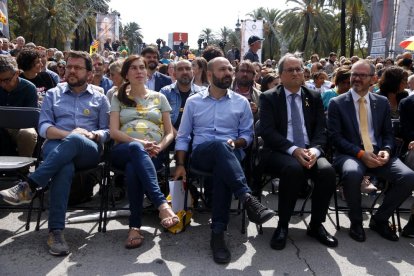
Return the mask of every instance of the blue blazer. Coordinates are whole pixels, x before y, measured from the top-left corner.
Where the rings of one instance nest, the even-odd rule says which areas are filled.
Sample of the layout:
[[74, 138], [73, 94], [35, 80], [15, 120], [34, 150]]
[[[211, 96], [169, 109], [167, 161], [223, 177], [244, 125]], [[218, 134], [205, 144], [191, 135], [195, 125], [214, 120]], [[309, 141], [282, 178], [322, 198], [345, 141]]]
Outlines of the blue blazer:
[[155, 91], [159, 92], [164, 86], [169, 85], [173, 82], [172, 81], [170, 77], [156, 71], [153, 76], [155, 79], [155, 84], [154, 91]]
[[[350, 91], [349, 91], [341, 95], [332, 99], [328, 108], [328, 118], [327, 122], [329, 138], [336, 151], [336, 155], [348, 155], [356, 157], [358, 153], [363, 147], [360, 135], [359, 127], [356, 115], [355, 105]], [[370, 103], [374, 130], [374, 134], [377, 144], [374, 148], [375, 153], [381, 150], [388, 150], [392, 152], [394, 148], [394, 138], [390, 113], [390, 106], [387, 98], [374, 93], [369, 93]]]

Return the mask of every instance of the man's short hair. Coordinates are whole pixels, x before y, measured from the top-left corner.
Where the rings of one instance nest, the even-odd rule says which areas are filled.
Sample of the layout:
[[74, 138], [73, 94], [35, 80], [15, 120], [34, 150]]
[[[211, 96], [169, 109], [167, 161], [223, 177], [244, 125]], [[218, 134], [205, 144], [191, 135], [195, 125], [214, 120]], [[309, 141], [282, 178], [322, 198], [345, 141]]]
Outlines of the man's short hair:
[[18, 67], [16, 60], [12, 56], [8, 55], [0, 55], [0, 73], [9, 72], [9, 71], [16, 72], [19, 70]]
[[155, 47], [149, 46], [145, 48], [144, 48], [141, 53], [141, 56], [145, 56], [147, 54], [155, 54], [157, 55], [157, 59], [159, 59], [159, 54], [158, 50]]
[[303, 67], [303, 60], [300, 58], [299, 58], [293, 54], [289, 53], [287, 53], [279, 60], [278, 67], [278, 73], [281, 74], [283, 72], [284, 68], [284, 62], [289, 58], [293, 58], [299, 60], [301, 64], [302, 69]]
[[87, 71], [92, 71], [92, 60], [90, 56], [87, 52], [79, 51], [69, 51], [68, 55], [67, 56], [66, 63], [69, 58], [80, 58], [85, 60], [85, 66]]
[[23, 48], [19, 53], [17, 56], [16, 60], [19, 68], [20, 69], [24, 71], [30, 70], [35, 64], [35, 62], [37, 58], [40, 58], [40, 54], [36, 51], [34, 49], [28, 48]]

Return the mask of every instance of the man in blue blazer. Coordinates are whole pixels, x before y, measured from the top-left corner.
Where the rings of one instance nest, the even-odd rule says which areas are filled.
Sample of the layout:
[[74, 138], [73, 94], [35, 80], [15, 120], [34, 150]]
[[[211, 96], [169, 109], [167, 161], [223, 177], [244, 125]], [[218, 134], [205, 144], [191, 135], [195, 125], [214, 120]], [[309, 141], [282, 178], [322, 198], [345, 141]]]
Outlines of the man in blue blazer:
[[159, 62], [159, 54], [157, 49], [153, 47], [149, 46], [142, 50], [141, 55], [143, 56], [147, 63], [148, 67], [147, 71], [148, 73], [148, 79], [146, 84], [148, 89], [158, 92], [165, 86], [171, 84], [172, 82], [171, 78], [157, 71], [157, 69]]
[[328, 127], [329, 137], [335, 149], [334, 166], [340, 174], [346, 199], [350, 210], [349, 215], [351, 225], [349, 235], [356, 241], [363, 242], [366, 238], [362, 223], [362, 217], [360, 185], [364, 175], [369, 174], [383, 178], [391, 182], [392, 184], [376, 214], [372, 216], [369, 227], [386, 239], [396, 242], [399, 238], [389, 225], [389, 218], [395, 210], [411, 193], [414, 187], [414, 172], [405, 165], [396, 157], [392, 156], [394, 148], [394, 138], [391, 121], [389, 104], [387, 98], [367, 91], [374, 80], [375, 67], [366, 60], [360, 60], [353, 65], [351, 71], [351, 87], [350, 91], [332, 99], [328, 109]]

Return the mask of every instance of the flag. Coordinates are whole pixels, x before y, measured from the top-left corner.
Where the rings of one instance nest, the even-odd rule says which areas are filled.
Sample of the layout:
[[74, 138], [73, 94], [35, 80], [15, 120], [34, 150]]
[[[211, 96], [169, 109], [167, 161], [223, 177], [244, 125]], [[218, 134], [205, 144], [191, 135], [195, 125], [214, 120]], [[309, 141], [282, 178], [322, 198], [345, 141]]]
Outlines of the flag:
[[0, 21], [2, 24], [7, 25], [7, 19], [3, 12], [0, 10]]
[[95, 40], [97, 39], [93, 40], [93, 41], [90, 46], [90, 55], [93, 55], [91, 54], [96, 53], [99, 47], [99, 40]]

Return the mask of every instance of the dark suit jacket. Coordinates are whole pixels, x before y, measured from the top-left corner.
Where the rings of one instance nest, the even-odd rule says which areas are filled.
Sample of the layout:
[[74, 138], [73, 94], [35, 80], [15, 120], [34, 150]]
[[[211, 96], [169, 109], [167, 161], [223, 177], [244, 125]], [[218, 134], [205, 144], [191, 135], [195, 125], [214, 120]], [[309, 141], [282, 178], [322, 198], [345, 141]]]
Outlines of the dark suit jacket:
[[407, 144], [412, 141], [414, 141], [414, 95], [412, 95], [404, 99], [402, 99], [399, 105], [400, 123], [400, 133], [405, 143], [406, 144]]
[[170, 77], [158, 72], [155, 72], [153, 76], [155, 79], [155, 86], [154, 91], [155, 91], [159, 92], [164, 86], [169, 85], [173, 82], [172, 81]]
[[[288, 117], [285, 91], [283, 86], [280, 85], [261, 94], [260, 99], [260, 134], [264, 141], [264, 147], [276, 151], [285, 153], [291, 147], [295, 145], [287, 139], [287, 135]], [[320, 93], [310, 90], [302, 85], [302, 105], [305, 123], [306, 128], [309, 140], [309, 148], [314, 147], [324, 153], [323, 148], [326, 144], [327, 140], [326, 131], [326, 125], [324, 111]]]
[[[363, 148], [359, 130], [358, 120], [357, 122], [356, 112], [351, 92], [350, 91], [332, 99], [328, 108], [328, 119], [327, 121], [329, 137], [332, 144], [335, 148], [337, 154], [343, 154], [356, 157], [359, 151]], [[374, 93], [369, 93], [370, 103], [374, 130], [374, 134], [377, 144], [374, 148], [375, 151], [387, 149], [392, 152], [394, 148], [394, 138], [390, 114], [390, 106], [386, 97], [378, 95]]]

